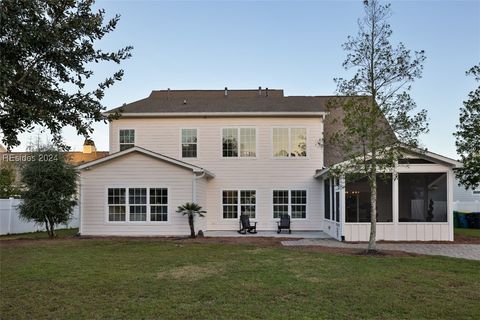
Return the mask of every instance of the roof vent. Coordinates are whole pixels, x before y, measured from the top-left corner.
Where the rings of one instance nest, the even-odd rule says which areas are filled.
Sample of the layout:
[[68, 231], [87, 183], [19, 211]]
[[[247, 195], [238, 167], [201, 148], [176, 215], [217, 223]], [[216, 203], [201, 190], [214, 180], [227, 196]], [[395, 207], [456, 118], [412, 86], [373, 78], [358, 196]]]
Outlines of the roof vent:
[[262, 90], [261, 86], [259, 86], [258, 91], [258, 95], [261, 96], [262, 94]]
[[265, 92], [266, 97], [268, 97], [268, 86], [265, 90], [266, 94]]
[[184, 105], [187, 104], [187, 100], [185, 98], [183, 102]]
[[225, 88], [224, 91], [225, 89], [224, 95], [227, 96], [228, 94], [228, 89], [226, 86]]

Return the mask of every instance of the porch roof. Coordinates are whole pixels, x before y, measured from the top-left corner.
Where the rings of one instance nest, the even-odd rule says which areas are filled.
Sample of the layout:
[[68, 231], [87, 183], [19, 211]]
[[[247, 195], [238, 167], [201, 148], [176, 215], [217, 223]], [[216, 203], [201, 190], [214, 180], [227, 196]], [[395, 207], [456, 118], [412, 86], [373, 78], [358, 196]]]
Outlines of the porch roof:
[[[419, 158], [425, 159], [430, 161], [434, 163], [444, 165], [453, 168], [457, 168], [462, 166], [462, 163], [456, 160], [429, 151], [416, 148], [407, 147], [403, 146], [405, 147], [401, 147], [405, 154], [413, 155]], [[325, 167], [321, 169], [317, 169], [313, 177], [319, 179], [328, 176], [329, 172], [331, 168], [348, 162], [348, 161], [341, 162], [333, 165], [329, 167]]]

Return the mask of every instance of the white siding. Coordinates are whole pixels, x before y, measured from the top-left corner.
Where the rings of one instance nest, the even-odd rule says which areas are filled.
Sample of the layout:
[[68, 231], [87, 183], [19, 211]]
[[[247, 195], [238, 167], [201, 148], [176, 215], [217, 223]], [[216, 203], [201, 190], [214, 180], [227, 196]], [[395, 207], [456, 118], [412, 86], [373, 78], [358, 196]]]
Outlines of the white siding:
[[[189, 228], [187, 218], [175, 212], [178, 205], [192, 201], [192, 187], [193, 171], [137, 153], [133, 153], [93, 167], [88, 170], [83, 170], [81, 174], [81, 225], [81, 235], [120, 235], [131, 236], [154, 235], [189, 235]], [[107, 187], [164, 187], [168, 188], [169, 205], [168, 222], [107, 222]]]
[[[120, 129], [135, 129], [135, 145], [179, 159], [181, 155], [180, 139], [181, 128], [197, 128], [198, 136], [198, 159], [187, 158], [182, 160], [205, 168], [215, 174], [215, 178], [208, 181], [206, 190], [207, 230], [234, 230], [238, 228], [238, 221], [222, 219], [221, 191], [229, 189], [243, 189], [256, 190], [257, 207], [256, 212], [259, 230], [272, 230], [276, 228], [272, 210], [272, 190], [277, 189], [298, 189], [307, 190], [307, 219], [292, 220], [292, 230], [322, 230], [323, 210], [321, 203], [321, 184], [313, 178], [316, 169], [323, 167], [323, 148], [318, 144], [323, 132], [323, 123], [321, 118], [306, 117], [300, 118], [272, 117], [240, 117], [236, 118], [166, 118], [122, 119], [112, 122], [110, 129], [110, 149], [112, 153], [119, 150], [118, 137]], [[272, 157], [272, 127], [307, 127], [307, 157], [303, 159], [276, 159]], [[222, 130], [226, 127], [256, 127], [257, 157], [253, 159], [245, 158], [222, 158]]]

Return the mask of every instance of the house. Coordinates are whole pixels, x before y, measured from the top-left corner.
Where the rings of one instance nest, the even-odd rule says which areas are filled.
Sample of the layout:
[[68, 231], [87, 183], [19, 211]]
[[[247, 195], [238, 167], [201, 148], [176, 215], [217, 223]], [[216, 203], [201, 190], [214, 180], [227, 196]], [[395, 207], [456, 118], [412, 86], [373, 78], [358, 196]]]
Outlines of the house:
[[461, 185], [457, 178], [456, 180], [455, 178], [453, 188], [453, 210], [461, 212], [480, 212], [480, 188], [469, 189], [465, 189], [464, 185]]
[[[339, 109], [327, 110], [328, 96], [285, 96], [282, 90], [228, 90], [168, 90], [154, 91], [146, 98], [109, 111], [108, 113], [122, 112], [122, 116], [110, 123], [110, 155], [78, 166], [81, 173], [81, 217], [80, 234], [87, 235], [152, 236], [189, 234], [187, 218], [175, 212], [177, 206], [191, 201], [199, 203], [207, 212], [205, 218], [196, 219], [196, 228], [204, 231], [217, 230], [238, 230], [239, 216], [242, 212], [258, 223], [258, 230], [275, 230], [279, 215], [290, 214], [292, 221], [292, 230], [317, 231], [322, 230], [338, 240], [355, 241], [368, 241], [369, 191], [364, 180], [344, 183], [329, 176], [329, 167], [344, 160], [340, 151], [335, 146], [322, 143], [324, 135], [339, 128], [330, 120]], [[460, 163], [442, 156], [417, 150], [406, 150], [411, 161], [397, 165], [398, 179], [392, 177], [381, 185], [377, 204], [379, 208], [378, 240], [453, 240], [452, 203], [452, 169]]]

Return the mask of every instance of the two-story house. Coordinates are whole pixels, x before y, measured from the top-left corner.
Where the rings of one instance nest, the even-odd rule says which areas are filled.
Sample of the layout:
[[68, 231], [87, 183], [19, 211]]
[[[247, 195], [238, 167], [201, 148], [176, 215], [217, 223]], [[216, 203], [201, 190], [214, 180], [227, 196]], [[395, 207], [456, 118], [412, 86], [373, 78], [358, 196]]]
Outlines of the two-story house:
[[[237, 230], [240, 213], [246, 214], [256, 222], [259, 230], [275, 230], [279, 215], [286, 214], [291, 216], [293, 230], [322, 230], [339, 240], [358, 241], [368, 240], [369, 192], [364, 180], [343, 184], [329, 176], [328, 167], [343, 160], [340, 152], [331, 146], [322, 143], [324, 134], [337, 129], [339, 124], [329, 123], [330, 114], [326, 109], [330, 97], [310, 96], [284, 96], [283, 90], [228, 90], [173, 90], [153, 91], [149, 97], [109, 111], [121, 111], [122, 117], [110, 123], [110, 156], [79, 166], [81, 173], [80, 185], [81, 235], [124, 235], [128, 236], [189, 235], [187, 218], [177, 213], [175, 208], [187, 202], [198, 202], [207, 212], [206, 216], [196, 220], [196, 228], [203, 230]], [[379, 194], [379, 239], [394, 240], [453, 240], [453, 226], [451, 214], [451, 189], [452, 169], [458, 162], [429, 152], [418, 153], [411, 151], [409, 164], [399, 164], [397, 172], [390, 181], [384, 181]]]

